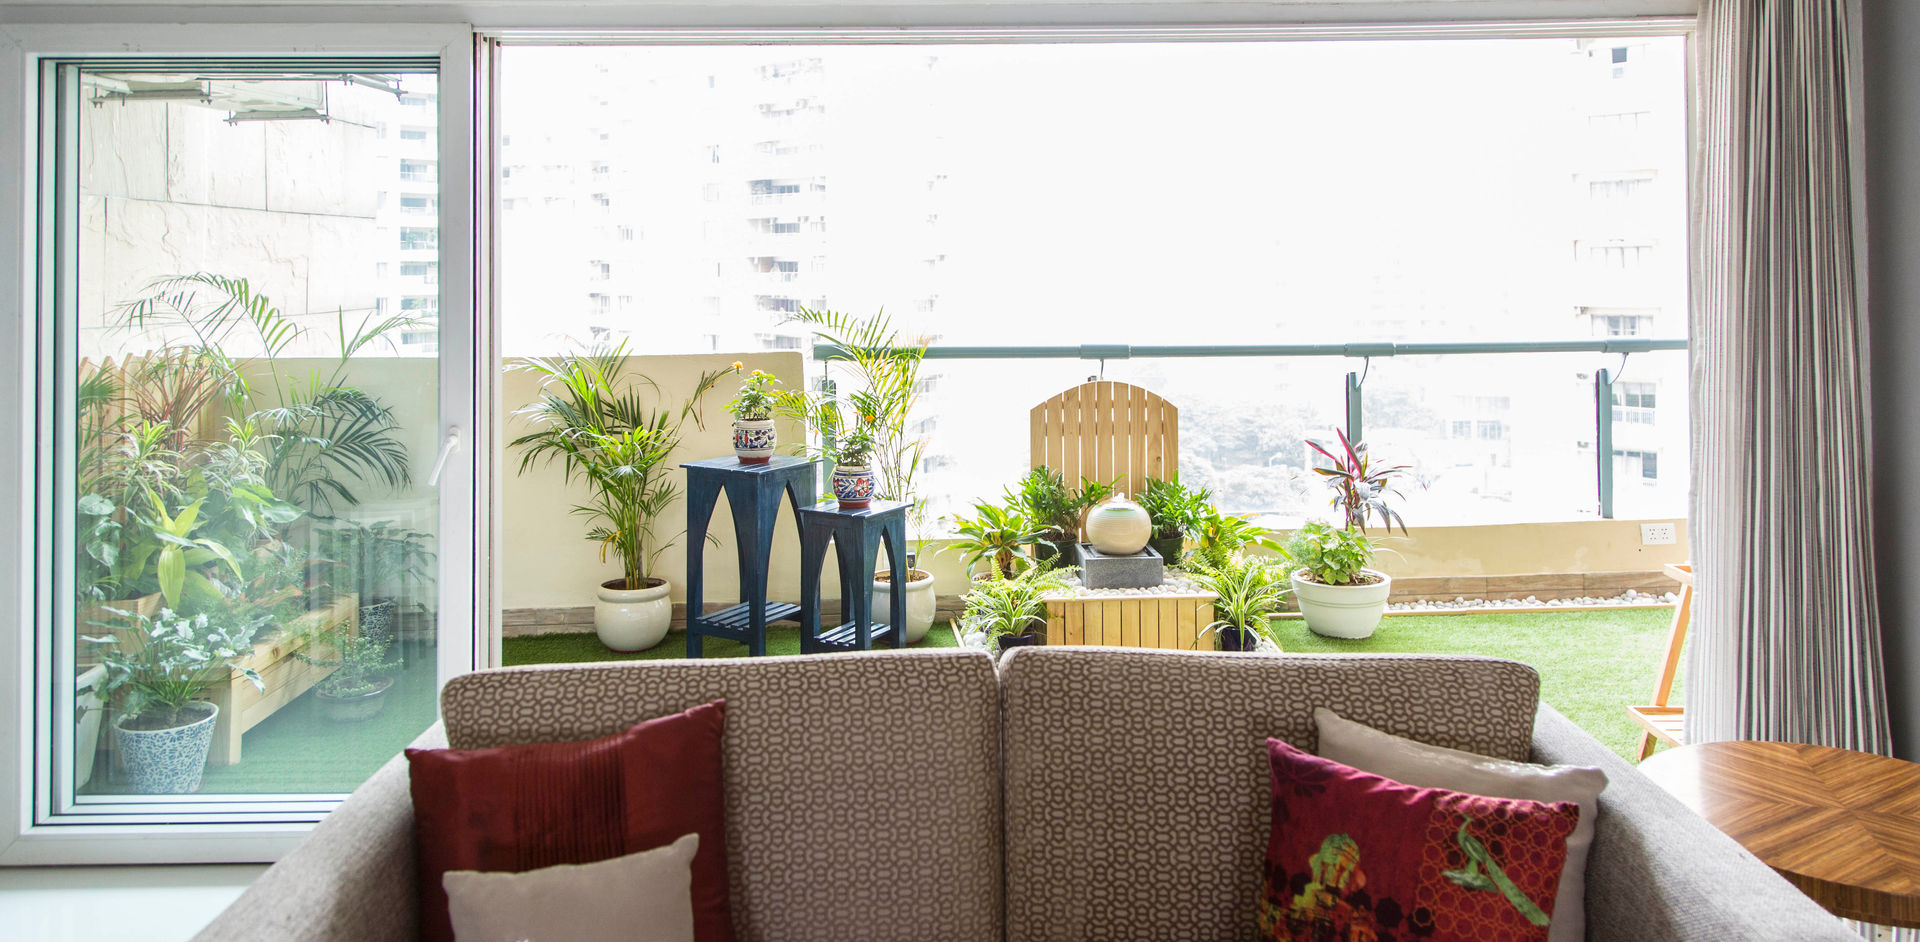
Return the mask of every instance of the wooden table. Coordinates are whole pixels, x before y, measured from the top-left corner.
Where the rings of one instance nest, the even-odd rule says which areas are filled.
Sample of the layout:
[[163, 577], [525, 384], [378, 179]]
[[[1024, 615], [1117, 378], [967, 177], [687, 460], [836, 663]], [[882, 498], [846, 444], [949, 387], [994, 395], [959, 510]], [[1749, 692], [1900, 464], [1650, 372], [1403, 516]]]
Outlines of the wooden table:
[[1739, 741], [1696, 744], [1668, 750], [1642, 762], [1639, 769], [1837, 916], [1881, 926], [1920, 928], [1920, 764], [1860, 752], [1803, 744]]

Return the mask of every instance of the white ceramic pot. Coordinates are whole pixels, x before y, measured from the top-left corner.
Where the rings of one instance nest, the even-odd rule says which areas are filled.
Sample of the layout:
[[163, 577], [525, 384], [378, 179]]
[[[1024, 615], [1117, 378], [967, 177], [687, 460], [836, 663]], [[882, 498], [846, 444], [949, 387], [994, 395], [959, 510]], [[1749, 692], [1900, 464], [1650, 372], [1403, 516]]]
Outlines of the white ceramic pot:
[[755, 464], [766, 463], [773, 457], [777, 444], [777, 434], [772, 419], [736, 419], [732, 424], [732, 436], [735, 453], [742, 464]]
[[1084, 527], [1088, 542], [1101, 553], [1111, 556], [1128, 556], [1138, 553], [1146, 547], [1152, 533], [1151, 518], [1144, 509], [1123, 495], [1116, 495], [1093, 507], [1087, 514]]
[[1391, 579], [1385, 573], [1363, 568], [1363, 573], [1378, 577], [1379, 582], [1363, 585], [1328, 585], [1303, 579], [1301, 575], [1304, 569], [1292, 573], [1291, 583], [1302, 614], [1310, 630], [1323, 636], [1346, 639], [1357, 639], [1369, 637], [1378, 626], [1385, 613], [1391, 589]]
[[651, 649], [665, 637], [670, 627], [672, 607], [669, 582], [659, 579], [650, 579], [647, 586], [637, 589], [626, 589], [624, 579], [614, 579], [598, 587], [594, 616], [596, 633], [603, 644], [614, 651], [629, 652]]
[[[935, 618], [936, 600], [933, 575], [925, 570], [909, 569], [907, 575], [905, 602], [906, 617], [905, 640], [908, 644], [917, 643], [925, 637]], [[876, 577], [872, 592], [872, 619], [884, 622], [890, 615], [890, 584]]]

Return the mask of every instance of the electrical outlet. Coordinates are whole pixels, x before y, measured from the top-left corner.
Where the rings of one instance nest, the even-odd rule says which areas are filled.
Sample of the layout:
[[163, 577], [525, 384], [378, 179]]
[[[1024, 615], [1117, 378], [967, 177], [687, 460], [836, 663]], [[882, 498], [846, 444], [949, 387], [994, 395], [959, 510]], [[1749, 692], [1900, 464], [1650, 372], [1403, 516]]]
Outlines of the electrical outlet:
[[1644, 523], [1640, 525], [1643, 546], [1664, 545], [1671, 545], [1677, 542], [1676, 526], [1671, 523]]

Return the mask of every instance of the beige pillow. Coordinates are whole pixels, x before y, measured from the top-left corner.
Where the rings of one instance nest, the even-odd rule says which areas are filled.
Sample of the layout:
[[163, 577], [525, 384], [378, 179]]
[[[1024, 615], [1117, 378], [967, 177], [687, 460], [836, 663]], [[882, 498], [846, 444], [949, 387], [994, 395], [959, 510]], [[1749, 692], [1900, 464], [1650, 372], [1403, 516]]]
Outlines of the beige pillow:
[[519, 873], [448, 871], [443, 878], [456, 942], [694, 942], [694, 922], [691, 898], [691, 863], [698, 848], [698, 834], [687, 834], [670, 845], [589, 864], [555, 866]]
[[1585, 937], [1584, 900], [1586, 859], [1594, 836], [1598, 796], [1608, 783], [1604, 773], [1597, 768], [1535, 765], [1487, 757], [1398, 737], [1347, 719], [1322, 707], [1314, 711], [1319, 737], [1319, 756], [1415, 787], [1445, 789], [1490, 797], [1552, 802], [1565, 801], [1579, 804], [1579, 821], [1567, 841], [1567, 856], [1559, 882], [1548, 936], [1549, 942], [1581, 942]]

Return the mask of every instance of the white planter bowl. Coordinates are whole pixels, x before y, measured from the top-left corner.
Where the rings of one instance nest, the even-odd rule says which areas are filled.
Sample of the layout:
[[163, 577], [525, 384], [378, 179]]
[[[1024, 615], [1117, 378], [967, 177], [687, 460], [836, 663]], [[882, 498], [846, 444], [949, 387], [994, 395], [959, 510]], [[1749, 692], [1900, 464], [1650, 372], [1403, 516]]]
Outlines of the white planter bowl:
[[660, 643], [669, 630], [671, 619], [670, 585], [664, 580], [653, 580], [656, 584], [637, 589], [613, 588], [624, 583], [624, 579], [614, 579], [597, 588], [594, 621], [596, 632], [603, 645], [614, 651], [631, 652], [649, 649]]
[[1391, 579], [1383, 573], [1368, 569], [1361, 572], [1378, 577], [1380, 581], [1366, 585], [1327, 585], [1302, 579], [1299, 570], [1292, 574], [1291, 583], [1302, 614], [1310, 630], [1322, 636], [1345, 639], [1357, 639], [1369, 637], [1378, 626], [1385, 613], [1391, 589]]
[[[917, 643], [925, 637], [935, 619], [936, 599], [933, 576], [927, 571], [909, 568], [907, 575], [905, 602], [906, 617], [905, 640], [908, 644]], [[876, 578], [873, 583], [872, 603], [872, 619], [885, 622], [890, 612], [890, 584]]]

